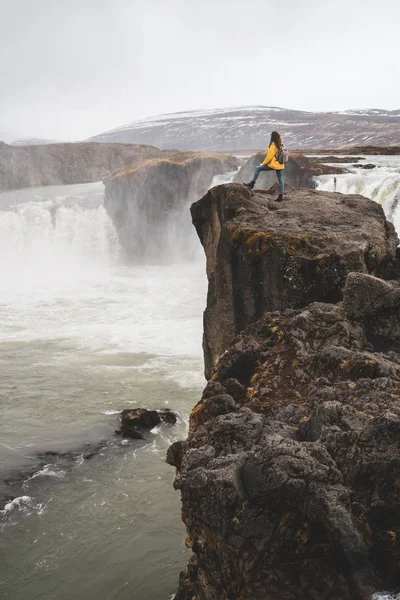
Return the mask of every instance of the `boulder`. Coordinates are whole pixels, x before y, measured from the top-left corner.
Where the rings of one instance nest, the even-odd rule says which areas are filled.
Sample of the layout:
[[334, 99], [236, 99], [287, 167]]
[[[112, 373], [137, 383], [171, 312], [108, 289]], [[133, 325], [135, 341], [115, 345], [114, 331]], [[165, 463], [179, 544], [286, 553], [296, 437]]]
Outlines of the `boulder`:
[[354, 167], [366, 170], [370, 170], [376, 168], [376, 165], [372, 164], [373, 163], [370, 163], [366, 164], [354, 164], [353, 167]]
[[[361, 196], [346, 196], [341, 194], [288, 187], [285, 202], [275, 203], [277, 189], [251, 191], [238, 183], [214, 187], [191, 207], [192, 219], [206, 254], [209, 285], [206, 311], [204, 315], [204, 332], [203, 343], [206, 377], [210, 378], [216, 362], [236, 335], [266, 312], [306, 306], [312, 301], [339, 302], [342, 298], [346, 278], [349, 272], [357, 272], [379, 276], [390, 271], [389, 266], [396, 262], [396, 250], [398, 239], [392, 224], [387, 221], [380, 205]], [[251, 370], [258, 355], [257, 344], [247, 346], [245, 362]]]
[[163, 409], [159, 411], [153, 410], [148, 410], [144, 408], [137, 408], [135, 409], [126, 409], [121, 412], [121, 428], [120, 432], [123, 437], [128, 437], [136, 439], [143, 439], [142, 433], [147, 430], [151, 430], [162, 422], [169, 424], [175, 424], [177, 419], [175, 414], [168, 409]]

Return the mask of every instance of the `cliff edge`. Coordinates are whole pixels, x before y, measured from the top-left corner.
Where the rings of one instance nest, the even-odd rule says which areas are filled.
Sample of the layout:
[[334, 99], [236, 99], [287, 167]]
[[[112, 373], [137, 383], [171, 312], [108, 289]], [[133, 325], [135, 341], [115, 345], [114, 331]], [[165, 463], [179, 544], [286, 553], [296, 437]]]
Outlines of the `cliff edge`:
[[269, 192], [252, 193], [236, 184], [214, 188], [192, 207], [193, 219], [206, 252], [210, 286], [205, 321], [205, 353], [210, 379], [200, 401], [191, 413], [188, 439], [171, 445], [166, 460], [176, 467], [175, 487], [182, 495], [182, 517], [188, 531], [186, 542], [192, 553], [181, 579], [175, 600], [367, 600], [378, 590], [395, 590], [400, 584], [400, 279], [389, 281], [382, 278], [396, 272], [396, 234], [379, 205], [362, 197], [290, 189], [288, 203], [275, 205]]
[[286, 200], [281, 203], [274, 202], [277, 189], [251, 191], [238, 183], [213, 188], [200, 200], [191, 206], [192, 218], [206, 255], [209, 284], [206, 310], [204, 317], [204, 349], [206, 377], [209, 378], [218, 358], [225, 350], [230, 342], [246, 325], [255, 321], [265, 312], [305, 306], [313, 301], [336, 302], [341, 300], [347, 274], [352, 271], [381, 275], [394, 259], [398, 241], [393, 225], [386, 220], [382, 207], [376, 203], [361, 196], [352, 196], [306, 189], [287, 188]]

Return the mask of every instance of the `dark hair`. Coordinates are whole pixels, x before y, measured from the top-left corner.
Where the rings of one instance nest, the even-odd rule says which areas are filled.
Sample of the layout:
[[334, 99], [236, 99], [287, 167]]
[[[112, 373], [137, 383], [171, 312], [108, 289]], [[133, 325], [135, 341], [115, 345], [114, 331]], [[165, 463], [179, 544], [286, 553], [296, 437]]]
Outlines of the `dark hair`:
[[282, 145], [282, 140], [280, 135], [277, 131], [273, 131], [271, 134], [270, 145], [274, 142], [277, 147], [279, 151]]

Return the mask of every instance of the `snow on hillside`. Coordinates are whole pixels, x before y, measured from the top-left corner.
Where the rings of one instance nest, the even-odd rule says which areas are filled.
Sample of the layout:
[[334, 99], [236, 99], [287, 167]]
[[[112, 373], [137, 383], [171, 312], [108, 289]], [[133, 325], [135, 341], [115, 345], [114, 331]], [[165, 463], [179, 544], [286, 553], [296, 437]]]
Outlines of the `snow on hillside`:
[[143, 119], [120, 127], [93, 137], [90, 141], [134, 143], [153, 145], [163, 149], [236, 150], [263, 148], [268, 144], [271, 131], [276, 129], [284, 136], [286, 144], [293, 148], [326, 148], [353, 145], [371, 144], [378, 145], [400, 145], [400, 111], [389, 111], [378, 109], [351, 110], [333, 113], [315, 113], [276, 107], [254, 106], [197, 110], [159, 115]]

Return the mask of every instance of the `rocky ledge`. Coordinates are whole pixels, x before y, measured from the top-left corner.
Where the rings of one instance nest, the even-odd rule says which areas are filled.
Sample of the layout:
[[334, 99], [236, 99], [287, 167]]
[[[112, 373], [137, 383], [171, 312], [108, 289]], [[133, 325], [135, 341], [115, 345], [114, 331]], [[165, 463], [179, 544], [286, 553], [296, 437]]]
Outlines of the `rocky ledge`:
[[376, 590], [394, 590], [400, 586], [400, 281], [383, 279], [397, 274], [396, 257], [397, 235], [378, 205], [362, 197], [290, 189], [288, 203], [276, 205], [267, 191], [254, 194], [237, 185], [215, 187], [192, 208], [194, 222], [206, 252], [210, 286], [205, 322], [205, 350], [209, 380], [200, 402], [191, 413], [189, 437], [169, 448], [167, 461], [176, 467], [175, 488], [181, 491], [183, 517], [192, 554], [181, 576], [176, 600], [368, 600]]
[[361, 196], [347, 196], [342, 194], [287, 187], [286, 201], [276, 203], [277, 189], [251, 191], [241, 185], [231, 184], [212, 188], [202, 199], [192, 205], [191, 211], [194, 224], [206, 254], [209, 286], [204, 322], [204, 349], [206, 377], [210, 376], [218, 357], [224, 352], [231, 340], [248, 324], [258, 319], [264, 312], [305, 306], [313, 301], [337, 302], [341, 300], [347, 273], [355, 271], [385, 276], [395, 259], [398, 240], [393, 225], [387, 221], [380, 205]]

